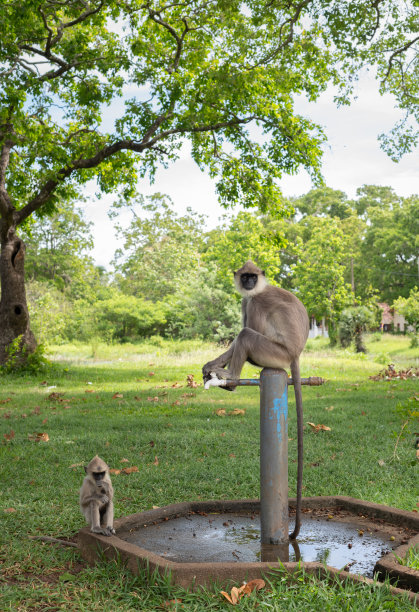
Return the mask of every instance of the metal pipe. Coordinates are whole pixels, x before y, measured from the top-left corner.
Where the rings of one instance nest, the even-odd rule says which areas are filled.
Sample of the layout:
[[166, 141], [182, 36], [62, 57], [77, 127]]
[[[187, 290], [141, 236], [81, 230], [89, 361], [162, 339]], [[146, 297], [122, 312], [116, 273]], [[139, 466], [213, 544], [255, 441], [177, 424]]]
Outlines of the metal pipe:
[[[209, 381], [207, 389], [211, 386], [231, 387], [246, 386], [260, 386], [260, 379], [214, 379], [213, 378], [215, 384], [211, 384], [213, 381]], [[311, 377], [307, 378], [301, 378], [301, 384], [305, 386], [319, 386], [324, 384], [324, 379], [320, 377]], [[287, 378], [287, 385], [293, 385], [293, 378]]]
[[288, 404], [287, 376], [286, 371], [263, 368], [260, 379], [260, 506], [261, 540], [262, 544], [278, 544], [288, 542], [289, 538], [288, 527]]

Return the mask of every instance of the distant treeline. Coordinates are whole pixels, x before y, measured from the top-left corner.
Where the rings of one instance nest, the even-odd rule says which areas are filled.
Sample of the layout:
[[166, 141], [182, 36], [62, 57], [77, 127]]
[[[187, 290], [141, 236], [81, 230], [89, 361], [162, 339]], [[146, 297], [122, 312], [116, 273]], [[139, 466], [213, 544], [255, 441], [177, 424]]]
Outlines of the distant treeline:
[[169, 197], [158, 193], [147, 198], [140, 196], [131, 202], [132, 220], [127, 228], [118, 227], [115, 206], [115, 225], [121, 245], [115, 254], [111, 271], [95, 266], [89, 254], [93, 243], [89, 224], [84, 221], [81, 210], [69, 204], [63, 204], [54, 216], [35, 221], [22, 236], [26, 243], [26, 276], [32, 328], [39, 341], [57, 343], [76, 340], [87, 341], [93, 338], [119, 342], [132, 341], [155, 335], [180, 338], [200, 338], [228, 342], [240, 328], [240, 299], [233, 289], [232, 272], [250, 258], [265, 270], [268, 280], [296, 293], [314, 318], [327, 320], [332, 342], [337, 339], [339, 320], [349, 320], [344, 311], [362, 306], [366, 325], [377, 325], [377, 302], [386, 302], [391, 305], [400, 296], [407, 298], [418, 282], [417, 239], [419, 232], [419, 196], [400, 197], [389, 187], [362, 186], [353, 201], [342, 192], [326, 188], [315, 189], [303, 196], [290, 200], [295, 213], [287, 218], [276, 218], [256, 212], [242, 212], [224, 217], [216, 229], [209, 231], [205, 229], [206, 218], [189, 209], [185, 215], [178, 215]]

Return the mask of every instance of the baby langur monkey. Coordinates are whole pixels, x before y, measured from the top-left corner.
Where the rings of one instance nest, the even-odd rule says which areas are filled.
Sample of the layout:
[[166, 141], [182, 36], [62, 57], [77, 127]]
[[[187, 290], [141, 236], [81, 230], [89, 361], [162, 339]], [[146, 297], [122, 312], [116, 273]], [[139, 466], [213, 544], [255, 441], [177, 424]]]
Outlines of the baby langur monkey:
[[94, 533], [109, 536], [116, 534], [113, 525], [114, 512], [113, 507], [113, 489], [109, 473], [109, 467], [97, 454], [84, 469], [86, 473], [80, 492], [80, 508], [90, 526], [90, 530]]

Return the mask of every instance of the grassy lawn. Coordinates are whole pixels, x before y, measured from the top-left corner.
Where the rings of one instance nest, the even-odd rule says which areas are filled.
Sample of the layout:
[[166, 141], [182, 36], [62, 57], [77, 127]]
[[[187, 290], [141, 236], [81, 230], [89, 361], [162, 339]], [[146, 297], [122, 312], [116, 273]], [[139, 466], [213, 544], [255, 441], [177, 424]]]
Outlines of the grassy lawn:
[[[216, 590], [192, 594], [147, 576], [133, 577], [118, 565], [101, 564], [94, 568], [87, 567], [75, 550], [28, 539], [29, 535], [47, 535], [63, 538], [72, 538], [84, 523], [78, 507], [78, 493], [83, 477], [83, 467], [97, 452], [113, 468], [138, 466], [138, 473], [113, 475], [116, 517], [175, 502], [198, 499], [229, 499], [258, 497], [259, 477], [259, 390], [242, 387], [234, 393], [186, 387], [186, 379], [191, 373], [200, 384], [202, 364], [219, 353], [219, 347], [193, 342], [163, 342], [158, 340], [139, 346], [69, 345], [50, 348], [54, 366], [46, 374], [0, 377], [1, 471], [1, 514], [2, 610], [192, 610], [227, 610], [230, 606]], [[409, 338], [385, 335], [368, 338], [368, 354], [359, 356], [348, 350], [331, 350], [324, 339], [310, 340], [302, 362], [302, 376], [321, 376], [328, 380], [324, 387], [303, 388], [305, 421], [327, 424], [332, 431], [313, 433], [308, 425], [305, 432], [305, 467], [303, 496], [343, 494], [408, 510], [417, 509], [419, 480], [413, 432], [419, 430], [416, 424], [398, 443], [397, 457], [393, 457], [394, 446], [403, 422], [393, 409], [417, 392], [417, 379], [378, 381], [368, 379], [392, 362], [399, 369], [419, 365], [419, 350], [409, 348]], [[242, 600], [236, 609], [287, 610], [412, 610], [412, 603], [392, 599], [384, 589], [371, 590], [361, 586], [333, 587], [300, 574], [290, 586], [280, 571], [271, 577], [269, 588]], [[296, 495], [296, 441], [294, 403], [291, 391], [289, 434], [290, 472], [289, 476], [290, 496]], [[50, 441], [35, 441], [27, 436], [47, 432]], [[258, 374], [255, 368], [247, 365], [242, 377]], [[244, 415], [228, 416], [237, 407], [246, 410]], [[222, 407], [228, 415], [220, 416], [215, 412]]]

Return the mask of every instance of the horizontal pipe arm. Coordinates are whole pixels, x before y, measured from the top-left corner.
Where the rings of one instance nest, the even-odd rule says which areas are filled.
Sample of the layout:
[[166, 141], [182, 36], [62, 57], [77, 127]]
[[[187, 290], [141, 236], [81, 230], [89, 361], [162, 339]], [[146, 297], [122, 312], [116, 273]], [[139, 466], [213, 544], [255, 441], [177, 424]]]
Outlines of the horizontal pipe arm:
[[[213, 378], [205, 383], [205, 388], [207, 389], [212, 386], [225, 387], [250, 386], [260, 386], [260, 379], [223, 379]], [[325, 380], [320, 377], [311, 377], [307, 378], [301, 378], [301, 384], [307, 386], [319, 386], [324, 384]], [[287, 385], [293, 385], [294, 383], [292, 378], [287, 378]]]

